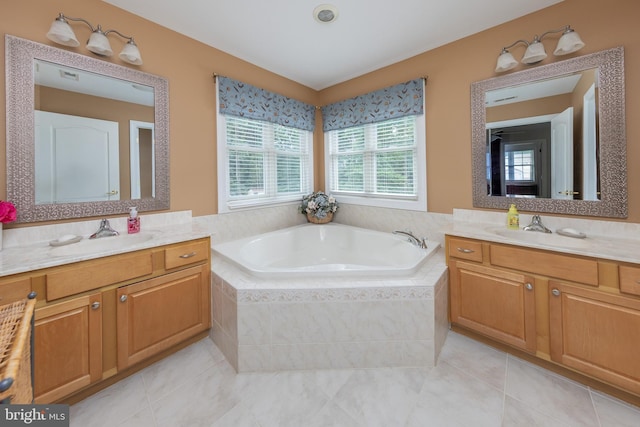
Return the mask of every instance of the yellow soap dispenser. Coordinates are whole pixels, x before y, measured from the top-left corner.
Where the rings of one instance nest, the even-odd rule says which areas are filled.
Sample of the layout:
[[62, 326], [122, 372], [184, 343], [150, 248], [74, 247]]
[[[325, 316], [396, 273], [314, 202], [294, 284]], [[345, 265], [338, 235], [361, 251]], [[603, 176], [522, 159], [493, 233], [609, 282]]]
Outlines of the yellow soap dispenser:
[[519, 229], [519, 214], [515, 204], [511, 204], [507, 215], [507, 228], [516, 230]]

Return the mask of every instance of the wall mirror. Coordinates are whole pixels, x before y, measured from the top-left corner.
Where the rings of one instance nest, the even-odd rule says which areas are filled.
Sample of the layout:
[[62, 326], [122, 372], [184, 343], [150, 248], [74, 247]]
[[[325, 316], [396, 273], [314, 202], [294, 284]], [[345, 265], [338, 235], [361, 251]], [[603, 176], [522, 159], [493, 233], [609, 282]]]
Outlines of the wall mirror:
[[473, 178], [473, 207], [507, 209], [510, 203], [515, 203], [521, 210], [562, 214], [627, 218], [627, 193], [624, 74], [623, 47], [611, 49], [495, 78], [473, 83], [471, 87]]
[[18, 211], [18, 223], [98, 216], [126, 213], [130, 206], [137, 206], [139, 211], [169, 209], [169, 142], [168, 81], [164, 78], [86, 56], [12, 36], [6, 35], [7, 181], [7, 199], [14, 203]]

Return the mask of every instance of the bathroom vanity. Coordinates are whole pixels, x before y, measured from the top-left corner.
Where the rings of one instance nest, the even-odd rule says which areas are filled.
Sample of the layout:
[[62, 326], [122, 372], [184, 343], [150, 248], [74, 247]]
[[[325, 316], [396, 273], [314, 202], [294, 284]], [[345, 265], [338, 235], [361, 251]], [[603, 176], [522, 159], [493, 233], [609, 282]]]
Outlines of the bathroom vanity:
[[[637, 336], [640, 329], [640, 264], [623, 254], [634, 254], [632, 241], [607, 241], [571, 239], [559, 241], [559, 235], [518, 231], [523, 239], [537, 240], [544, 243], [532, 245], [526, 241], [518, 243], [515, 236], [508, 242], [497, 233], [495, 238], [476, 232], [454, 232], [446, 234], [446, 249], [450, 288], [450, 320], [454, 327], [473, 332], [531, 355], [536, 359], [550, 361], [553, 365], [576, 372], [640, 397], [640, 341]], [[546, 235], [555, 247], [544, 245]], [[616, 258], [615, 252], [622, 254]]]
[[[186, 235], [161, 239], [121, 251], [108, 250], [108, 256], [94, 255], [85, 260], [75, 261], [87, 256], [72, 256], [50, 257], [58, 265], [0, 277], [0, 294], [3, 303], [22, 298], [32, 291], [37, 292], [34, 337], [34, 394], [36, 403], [68, 402], [87, 395], [206, 335], [211, 324], [210, 295], [210, 240], [200, 232]], [[32, 248], [36, 257], [57, 250], [44, 246]], [[23, 248], [4, 249], [2, 256], [10, 259]], [[100, 239], [108, 243], [109, 239], [126, 239], [127, 236]]]

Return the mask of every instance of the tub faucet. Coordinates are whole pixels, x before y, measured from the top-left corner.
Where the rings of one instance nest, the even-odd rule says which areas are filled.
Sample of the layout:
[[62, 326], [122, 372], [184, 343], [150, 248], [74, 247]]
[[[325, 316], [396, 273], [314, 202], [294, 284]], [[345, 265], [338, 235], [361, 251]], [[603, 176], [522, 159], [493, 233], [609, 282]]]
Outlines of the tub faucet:
[[102, 219], [100, 223], [99, 229], [93, 234], [88, 238], [92, 239], [101, 238], [103, 237], [116, 236], [119, 234], [116, 230], [112, 229], [107, 219]]
[[541, 217], [538, 215], [533, 215], [531, 223], [523, 228], [524, 231], [535, 231], [547, 233], [553, 233], [547, 227], [542, 224]]
[[426, 238], [419, 239], [410, 232], [412, 231], [404, 231], [396, 230], [391, 233], [395, 234], [399, 234], [403, 235], [407, 237], [409, 242], [420, 248], [425, 249], [427, 248]]

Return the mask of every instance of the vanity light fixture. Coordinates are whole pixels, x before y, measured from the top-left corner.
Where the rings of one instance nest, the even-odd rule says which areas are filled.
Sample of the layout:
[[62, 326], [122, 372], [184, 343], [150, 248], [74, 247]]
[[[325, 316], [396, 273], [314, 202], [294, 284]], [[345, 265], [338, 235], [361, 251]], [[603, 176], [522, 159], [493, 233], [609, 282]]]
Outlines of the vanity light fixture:
[[518, 65], [518, 62], [508, 50], [519, 43], [525, 44], [527, 48], [521, 62], [529, 65], [538, 63], [547, 57], [542, 40], [546, 35], [563, 32], [554, 51], [554, 55], [558, 56], [565, 55], [575, 52], [581, 49], [585, 44], [577, 33], [568, 25], [560, 29], [547, 31], [540, 36], [535, 35], [533, 41], [519, 40], [503, 48], [498, 58], [495, 72], [503, 72], [512, 69]]
[[113, 51], [107, 37], [111, 32], [127, 40], [125, 45], [119, 55], [120, 59], [130, 64], [137, 65], [142, 65], [142, 61], [140, 52], [132, 37], [127, 36], [114, 29], [103, 31], [102, 26], [98, 24], [96, 28], [86, 20], [81, 18], [74, 18], [66, 16], [62, 13], [59, 13], [58, 17], [54, 20], [46, 37], [56, 43], [67, 46], [76, 47], [80, 44], [68, 21], [75, 21], [82, 22], [88, 25], [92, 32], [87, 44], [87, 49], [96, 54], [109, 57], [113, 55]]

